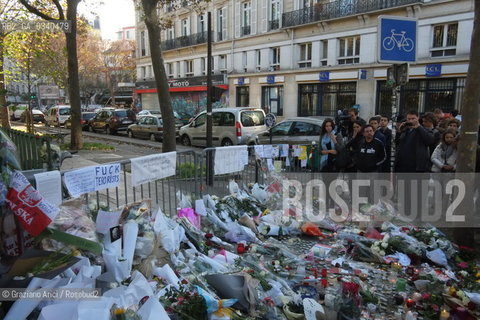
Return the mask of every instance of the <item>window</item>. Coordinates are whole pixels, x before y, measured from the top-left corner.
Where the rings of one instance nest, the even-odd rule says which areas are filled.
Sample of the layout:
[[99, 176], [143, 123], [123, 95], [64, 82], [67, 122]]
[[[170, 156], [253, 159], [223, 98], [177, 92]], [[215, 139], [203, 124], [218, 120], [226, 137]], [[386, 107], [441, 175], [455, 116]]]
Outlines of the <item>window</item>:
[[320, 43], [321, 46], [320, 51], [321, 49], [320, 56], [320, 65], [323, 66], [327, 66], [328, 48], [328, 40], [322, 40]]
[[166, 69], [167, 77], [169, 78], [173, 78], [174, 76], [173, 63], [167, 63], [166, 65]]
[[175, 38], [174, 27], [170, 27], [172, 28], [167, 29], [167, 40], [173, 40]]
[[259, 50], [255, 50], [256, 68], [257, 71], [260, 71], [261, 69], [261, 51]]
[[309, 84], [299, 84], [298, 116], [324, 116], [335, 117], [337, 110], [347, 109], [356, 104], [356, 82], [345, 82], [343, 83], [331, 83]]
[[206, 75], [206, 58], [201, 58], [201, 71], [202, 75]]
[[126, 39], [130, 39], [130, 32], [128, 29], [126, 32]]
[[306, 68], [311, 67], [312, 46], [312, 44], [311, 43], [300, 44], [300, 52], [298, 64], [299, 64], [299, 68]]
[[278, 47], [274, 48], [271, 48], [270, 51], [270, 66], [272, 70], [279, 70], [280, 66], [280, 48]]
[[248, 35], [250, 34], [251, 14], [251, 3], [249, 2], [245, 2], [243, 3], [242, 4], [242, 11], [241, 30], [241, 35], [243, 36]]
[[235, 115], [229, 112], [216, 112], [212, 114], [213, 120], [213, 125], [216, 126], [235, 126]]
[[262, 109], [267, 113], [272, 113], [278, 116], [283, 116], [283, 86], [266, 86], [262, 88]]
[[206, 31], [207, 28], [206, 23], [206, 19], [205, 14], [203, 14], [198, 16], [198, 33], [200, 33]]
[[143, 66], [139, 69], [141, 70], [140, 77], [144, 79], [145, 77], [146, 79], [146, 68], [147, 67]]
[[264, 113], [261, 111], [248, 111], [246, 110], [241, 112], [240, 119], [241, 122], [244, 127], [249, 127], [254, 126], [263, 125], [265, 120], [264, 117]]
[[248, 69], [248, 65], [247, 52], [243, 51], [245, 52], [242, 52], [242, 67], [245, 73]]
[[237, 95], [236, 96], [236, 106], [239, 107], [244, 107], [249, 106], [249, 87], [247, 86], [239, 86], [236, 91]]
[[189, 60], [185, 61], [185, 75], [186, 77], [190, 77], [194, 75], [193, 62], [193, 60]]
[[181, 77], [180, 70], [180, 62], [178, 61], [177, 60], [176, 65], [177, 77]]
[[360, 36], [353, 36], [355, 37], [350, 37], [339, 39], [339, 53], [338, 64], [350, 64], [359, 63], [360, 47]]
[[204, 113], [200, 115], [195, 119], [195, 126], [193, 127], [198, 127], [205, 124], [206, 122], [206, 115], [207, 117], [206, 113]]
[[146, 56], [146, 46], [145, 31], [141, 31], [140, 34], [140, 56]]
[[293, 128], [292, 133], [292, 135], [297, 136], [320, 136], [321, 126], [310, 123], [304, 122], [296, 121]]
[[222, 9], [218, 9], [217, 14], [217, 31], [218, 29], [217, 37], [217, 41], [227, 40], [226, 39], [226, 23], [225, 19], [226, 19], [225, 11], [226, 13], [225, 8], [220, 8]]
[[227, 56], [225, 55], [219, 55], [218, 61], [219, 65], [219, 71], [224, 74], [225, 73], [227, 72]]
[[291, 125], [292, 127], [293, 122], [289, 121], [285, 121], [280, 123], [279, 124], [272, 128], [272, 135], [277, 135], [277, 136], [281, 135], [283, 136], [287, 136], [290, 131]]
[[280, 7], [280, 0], [271, 0], [270, 5], [270, 9], [269, 26], [269, 30], [274, 30], [279, 28], [279, 23], [281, 14]]
[[433, 33], [433, 42], [431, 52], [431, 57], [435, 57], [450, 56], [456, 55], [456, 51], [458, 28], [458, 23], [452, 23], [450, 24], [440, 25], [434, 26]]
[[190, 33], [189, 23], [188, 19], [183, 19], [181, 23], [182, 27], [182, 36], [188, 36]]

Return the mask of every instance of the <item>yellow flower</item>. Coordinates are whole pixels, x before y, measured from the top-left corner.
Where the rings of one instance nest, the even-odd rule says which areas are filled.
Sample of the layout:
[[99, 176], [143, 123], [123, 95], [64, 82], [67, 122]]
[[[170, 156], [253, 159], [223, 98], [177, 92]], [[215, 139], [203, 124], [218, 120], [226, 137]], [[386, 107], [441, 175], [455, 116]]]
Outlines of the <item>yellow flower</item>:
[[480, 278], [480, 272], [477, 272], [476, 274], [476, 278]]
[[448, 293], [450, 294], [448, 295], [453, 295], [456, 291], [457, 290], [453, 287], [449, 287]]
[[265, 210], [262, 215], [268, 215], [271, 211], [269, 209], [265, 209]]

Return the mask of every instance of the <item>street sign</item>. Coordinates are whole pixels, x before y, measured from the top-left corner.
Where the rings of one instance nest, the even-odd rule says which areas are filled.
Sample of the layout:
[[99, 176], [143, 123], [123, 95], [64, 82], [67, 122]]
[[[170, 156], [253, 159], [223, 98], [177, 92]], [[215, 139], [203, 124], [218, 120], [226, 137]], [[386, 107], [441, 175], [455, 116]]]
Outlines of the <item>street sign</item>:
[[380, 16], [378, 19], [378, 41], [377, 45], [378, 49], [378, 62], [383, 63], [391, 63], [414, 62], [416, 61], [417, 42], [417, 20], [412, 18], [391, 16]]
[[440, 64], [427, 64], [425, 68], [425, 75], [428, 77], [437, 77], [441, 76], [442, 69], [442, 65]]
[[329, 81], [330, 79], [330, 72], [328, 71], [323, 71], [319, 73], [319, 81]]
[[273, 127], [276, 123], [276, 116], [274, 114], [270, 113], [265, 116], [265, 125], [269, 128]]
[[268, 84], [275, 84], [275, 75], [268, 75], [266, 78]]

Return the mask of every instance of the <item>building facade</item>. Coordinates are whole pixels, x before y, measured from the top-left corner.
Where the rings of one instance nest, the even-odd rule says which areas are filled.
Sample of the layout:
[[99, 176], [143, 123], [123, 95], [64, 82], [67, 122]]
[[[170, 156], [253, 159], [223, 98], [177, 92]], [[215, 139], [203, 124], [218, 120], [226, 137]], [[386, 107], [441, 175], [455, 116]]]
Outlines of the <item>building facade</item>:
[[[400, 114], [412, 109], [424, 112], [439, 108], [447, 111], [461, 108], [464, 87], [469, 61], [469, 55], [474, 13], [472, 0], [255, 0], [215, 0], [207, 4], [206, 12], [211, 12], [213, 37], [213, 74], [223, 79], [222, 88], [226, 90], [219, 99], [218, 105], [260, 107], [281, 117], [302, 116], [334, 116], [338, 110], [358, 106], [363, 119], [376, 114], [391, 114], [391, 88], [387, 86], [387, 68], [390, 64], [378, 63], [378, 16], [393, 16], [414, 18], [418, 21], [416, 49], [417, 60], [409, 64], [409, 82], [400, 89]], [[162, 31], [162, 46], [166, 72], [172, 83], [185, 83], [179, 96], [178, 87], [171, 86], [172, 102], [176, 111], [196, 112], [205, 106], [206, 100], [206, 87], [187, 85], [191, 78], [202, 79], [206, 76], [207, 32], [207, 16], [196, 12], [184, 1], [184, 6], [174, 11], [164, 8], [160, 9], [162, 18], [172, 18], [172, 27]], [[153, 77], [148, 45], [148, 34], [141, 20], [137, 19], [137, 92], [144, 108], [158, 108], [155, 88], [151, 86]], [[398, 45], [402, 44], [401, 32], [391, 31]]]

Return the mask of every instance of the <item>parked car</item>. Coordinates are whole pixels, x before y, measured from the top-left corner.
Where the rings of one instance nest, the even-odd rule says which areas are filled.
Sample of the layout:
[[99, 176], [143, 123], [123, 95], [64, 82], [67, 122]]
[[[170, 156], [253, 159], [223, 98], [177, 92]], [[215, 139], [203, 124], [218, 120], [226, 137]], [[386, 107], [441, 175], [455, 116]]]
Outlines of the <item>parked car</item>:
[[[265, 114], [262, 109], [244, 107], [242, 108], [224, 108], [211, 110], [213, 111], [212, 141], [213, 145], [220, 146], [227, 146], [241, 144], [245, 144], [249, 141], [254, 142], [251, 136], [255, 136], [268, 130], [264, 122]], [[184, 126], [180, 129], [180, 137], [183, 145], [193, 145], [206, 146], [206, 120], [207, 116], [206, 112], [202, 112], [193, 119], [188, 125]]]
[[312, 141], [319, 142], [319, 138], [323, 119], [306, 117], [295, 117], [293, 118], [288, 118], [271, 128], [271, 130], [267, 130], [254, 137], [252, 136], [253, 140], [248, 142], [251, 144], [295, 144], [311, 144]]
[[[134, 137], [143, 138], [147, 138], [153, 141], [161, 141], [163, 138], [163, 131], [164, 131], [162, 118], [157, 116], [143, 116], [138, 119], [136, 123], [129, 126], [127, 130], [127, 133], [130, 138], [136, 138]], [[176, 120], [176, 125], [175, 123], [176, 131], [176, 136], [179, 137], [179, 131], [183, 124], [180, 120]]]
[[[89, 120], [93, 118], [96, 114], [95, 112], [82, 112], [80, 121], [82, 128], [82, 130], [88, 130], [88, 124]], [[65, 128], [70, 128], [71, 126], [71, 115], [65, 122]]]
[[19, 120], [23, 112], [28, 109], [28, 105], [24, 104], [20, 104], [22, 105], [11, 106], [10, 109], [12, 110], [11, 115], [11, 120], [14, 121]]
[[91, 119], [89, 121], [88, 125], [89, 131], [94, 132], [98, 130], [104, 131], [108, 134], [114, 134], [120, 131], [126, 131], [129, 125], [134, 123], [136, 119], [135, 113], [130, 109], [102, 109]]
[[58, 105], [52, 107], [47, 111], [45, 119], [45, 126], [60, 126], [64, 125], [65, 121], [69, 118], [70, 114], [70, 106], [68, 105]]
[[161, 114], [160, 110], [141, 110], [137, 115], [137, 117], [150, 116], [161, 116]]
[[[40, 110], [36, 109], [32, 109], [32, 112], [33, 122], [45, 122], [45, 115]], [[24, 110], [21, 115], [20, 117], [20, 121], [22, 122], [26, 122], [26, 116], [27, 110]]]

